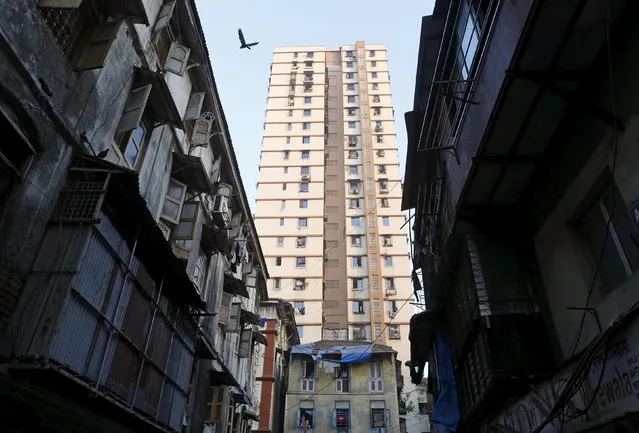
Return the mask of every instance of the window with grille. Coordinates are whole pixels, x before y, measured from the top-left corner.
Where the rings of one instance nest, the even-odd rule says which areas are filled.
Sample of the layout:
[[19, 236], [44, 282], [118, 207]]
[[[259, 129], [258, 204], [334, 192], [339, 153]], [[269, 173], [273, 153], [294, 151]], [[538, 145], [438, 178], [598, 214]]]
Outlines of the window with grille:
[[[370, 362], [370, 369], [369, 392], [383, 392], [383, 366], [382, 362]], [[384, 411], [382, 408], [382, 416], [383, 418]]]
[[315, 389], [315, 365], [314, 361], [302, 361], [301, 368], [301, 388], [300, 388], [302, 392], [313, 392]]
[[380, 316], [381, 314], [381, 301], [377, 299], [372, 301], [373, 303], [373, 312], [375, 316]]
[[371, 178], [367, 178], [369, 179], [366, 179], [366, 189], [370, 191], [373, 187], [373, 180]]
[[222, 421], [222, 417], [225, 405], [225, 400], [227, 387], [209, 387], [206, 405], [205, 419], [205, 423], [210, 424], [214, 424]]
[[375, 215], [373, 214], [369, 214], [368, 217], [368, 227], [371, 228], [375, 228]]
[[401, 339], [400, 328], [400, 326], [395, 324], [390, 324], [389, 326], [388, 324], [388, 329], [389, 339]]
[[375, 292], [379, 292], [380, 287], [379, 286], [379, 277], [377, 276], [371, 276], [371, 287], [374, 293]]
[[366, 333], [366, 329], [365, 325], [353, 325], [352, 330], [352, 336], [353, 340], [366, 340], [367, 338]]
[[336, 309], [338, 306], [339, 302], [336, 300], [327, 300], [325, 301], [324, 302], [324, 309]]
[[374, 338], [378, 338], [382, 333], [382, 324], [380, 323], [375, 323], [374, 328]]
[[339, 281], [337, 280], [327, 280], [324, 282], [326, 290], [327, 289], [338, 289], [339, 287]]
[[[341, 393], [346, 393], [350, 392], [350, 385], [349, 368], [348, 364], [344, 364], [339, 366], [335, 368], [336, 384], [336, 392]], [[348, 413], [346, 410], [346, 414]]]
[[[350, 408], [335, 408], [335, 428], [337, 433], [348, 433], [350, 425]], [[338, 388], [337, 392], [348, 392], [349, 386], [346, 390], [338, 385], [337, 384]], [[345, 402], [347, 406], [349, 402]]]

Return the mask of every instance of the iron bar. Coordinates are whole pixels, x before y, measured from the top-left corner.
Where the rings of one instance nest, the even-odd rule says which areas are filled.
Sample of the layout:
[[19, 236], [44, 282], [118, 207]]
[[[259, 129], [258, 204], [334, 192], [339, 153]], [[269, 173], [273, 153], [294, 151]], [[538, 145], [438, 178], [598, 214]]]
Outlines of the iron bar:
[[142, 361], [140, 365], [140, 370], [137, 378], [133, 396], [130, 407], [133, 408], [135, 401], [145, 363], [145, 359], [147, 352], [152, 333], [153, 334], [156, 315], [158, 309], [164, 283], [164, 278], [162, 278], [159, 286], [157, 298], [153, 304], [153, 310], [152, 319], [149, 327], [149, 331], [147, 336], [143, 352], [143, 356]]
[[[137, 245], [142, 227], [138, 225], [134, 243], [129, 256], [128, 264], [125, 269], [124, 275], [120, 286], [120, 290], [114, 311], [114, 323], [117, 318], [117, 314], [121, 307], [122, 296], [126, 282], [128, 273], [137, 249]], [[97, 378], [95, 387], [96, 391], [100, 385], [102, 374], [107, 356], [106, 355], [110, 345], [114, 326], [109, 330], [109, 334], [105, 346], [105, 353], [101, 363]], [[119, 259], [119, 255], [116, 252], [115, 257]], [[103, 319], [108, 320], [103, 314]]]

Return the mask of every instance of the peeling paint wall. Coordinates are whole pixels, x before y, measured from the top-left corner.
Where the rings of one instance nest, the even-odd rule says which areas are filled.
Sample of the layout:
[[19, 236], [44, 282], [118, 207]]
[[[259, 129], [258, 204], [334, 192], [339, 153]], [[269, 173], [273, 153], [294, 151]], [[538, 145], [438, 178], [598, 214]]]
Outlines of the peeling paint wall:
[[289, 371], [289, 385], [287, 393], [284, 424], [284, 431], [298, 431], [296, 423], [297, 410], [301, 402], [312, 401], [315, 413], [313, 433], [332, 433], [336, 431], [332, 426], [332, 412], [336, 406], [336, 402], [348, 402], [350, 414], [350, 433], [384, 433], [371, 428], [371, 401], [378, 402], [385, 402], [385, 409], [389, 410], [390, 418], [386, 431], [390, 433], [399, 431], [399, 412], [394, 358], [390, 354], [383, 354], [383, 359], [374, 359], [373, 362], [383, 362], [383, 392], [374, 393], [369, 391], [370, 373], [370, 363], [350, 364], [350, 393], [337, 392], [334, 373], [324, 371], [318, 362], [315, 366], [316, 378], [313, 392], [301, 392], [301, 381], [302, 361], [307, 361], [312, 358], [293, 355]]

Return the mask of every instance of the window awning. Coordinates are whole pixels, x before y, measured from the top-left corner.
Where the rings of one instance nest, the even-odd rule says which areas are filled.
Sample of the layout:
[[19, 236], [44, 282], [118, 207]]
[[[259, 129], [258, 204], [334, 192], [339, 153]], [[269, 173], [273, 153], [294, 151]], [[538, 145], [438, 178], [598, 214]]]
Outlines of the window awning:
[[211, 386], [239, 386], [239, 384], [232, 374], [230, 372], [214, 369], [209, 369], [209, 380]]
[[243, 417], [246, 419], [252, 420], [257, 422], [259, 421], [259, 417], [255, 414], [252, 412], [248, 411], [244, 411], [243, 413]]
[[148, 103], [156, 119], [162, 123], [168, 123], [184, 130], [183, 122], [164, 77], [161, 73], [152, 71], [148, 68], [136, 67], [135, 72], [135, 78], [134, 87], [141, 85], [152, 84], [151, 92], [149, 96]]
[[248, 298], [250, 297], [245, 285], [243, 281], [229, 274], [224, 274], [224, 283], [223, 290], [226, 292], [231, 294]]
[[174, 152], [173, 155], [172, 177], [186, 185], [189, 189], [199, 192], [211, 193], [211, 185], [202, 161], [200, 157]]
[[198, 356], [203, 359], [216, 359], [215, 351], [211, 345], [209, 340], [204, 336], [201, 329], [198, 329], [196, 338], [195, 351]]
[[143, 0], [110, 0], [106, 2], [109, 14], [111, 15], [129, 18], [133, 23], [142, 24], [149, 26], [150, 24], [144, 5]]
[[252, 325], [259, 325], [259, 320], [260, 318], [258, 314], [249, 311], [244, 309], [241, 309], [241, 321], [245, 323], [248, 323]]
[[266, 336], [259, 331], [255, 330], [253, 332], [253, 341], [254, 341], [266, 346], [267, 345], [267, 341]]
[[241, 391], [237, 392], [233, 392], [231, 395], [231, 399], [236, 403], [243, 404], [251, 404], [251, 402], [247, 395], [242, 391], [241, 390], [242, 388], [238, 386], [237, 388]]
[[110, 214], [113, 215], [113, 222], [117, 229], [127, 241], [133, 242], [137, 233], [139, 233], [136, 250], [136, 254], [144, 265], [151, 276], [158, 281], [164, 278], [164, 285], [168, 297], [195, 308], [204, 309], [206, 306], [188, 275], [183, 262], [175, 256], [172, 249], [147, 206], [146, 201], [140, 193], [138, 177], [136, 172], [111, 163], [97, 157], [82, 155], [75, 160], [72, 169], [79, 170], [86, 168], [108, 171], [110, 175], [105, 200], [109, 205]]
[[219, 229], [206, 213], [205, 214], [204, 223], [202, 227], [202, 246], [205, 252], [210, 255], [221, 251], [224, 255], [228, 255], [230, 252], [230, 244], [228, 240], [228, 231], [224, 229]]

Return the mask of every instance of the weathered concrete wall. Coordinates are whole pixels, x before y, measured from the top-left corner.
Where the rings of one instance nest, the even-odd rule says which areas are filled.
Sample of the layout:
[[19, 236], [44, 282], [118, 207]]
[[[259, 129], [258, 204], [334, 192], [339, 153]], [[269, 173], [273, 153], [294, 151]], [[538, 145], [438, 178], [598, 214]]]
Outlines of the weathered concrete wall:
[[[31, 133], [36, 139], [38, 151], [24, 180], [14, 193], [7, 207], [10, 211], [0, 216], [0, 333], [20, 291], [19, 283], [30, 268], [43, 233], [65, 179], [73, 149], [83, 149], [89, 154], [109, 148], [108, 160], [121, 163], [121, 155], [114, 149], [113, 136], [133, 81], [134, 66], [148, 65], [155, 70], [157, 59], [151, 37], [152, 26], [134, 25], [126, 21], [121, 22], [117, 36], [111, 47], [103, 68], [84, 72], [74, 72], [32, 0], [15, 0], [0, 9], [0, 83], [4, 83], [11, 99], [19, 101], [17, 109], [23, 111], [33, 126]], [[171, 152], [179, 146], [172, 126], [162, 126], [154, 129], [144, 153], [140, 170], [140, 188], [153, 214], [159, 216], [172, 162]], [[168, 84], [180, 113], [184, 112], [192, 86], [189, 75], [182, 77], [169, 73]], [[158, 0], [144, 0], [152, 23], [162, 2]], [[90, 140], [92, 150], [80, 142], [82, 133]], [[212, 160], [211, 150], [201, 156]], [[199, 243], [200, 229], [195, 240]]]
[[299, 403], [303, 401], [312, 401], [315, 409], [314, 428], [314, 433], [335, 433], [332, 424], [332, 412], [335, 408], [335, 402], [348, 402], [350, 410], [350, 432], [355, 433], [371, 433], [371, 401], [384, 401], [386, 409], [390, 410], [390, 421], [387, 427], [387, 431], [399, 431], [399, 411], [397, 397], [396, 379], [394, 362], [388, 353], [383, 360], [383, 393], [373, 393], [369, 392], [370, 368], [369, 363], [351, 364], [351, 388], [349, 393], [336, 392], [335, 377], [333, 373], [326, 373], [316, 364], [315, 368], [316, 374], [315, 388], [313, 392], [302, 392], [300, 376], [301, 372], [301, 362], [311, 358], [303, 358], [298, 355], [293, 355], [289, 371], [289, 384], [286, 401], [286, 409], [284, 423], [284, 431], [297, 431], [296, 416]]

